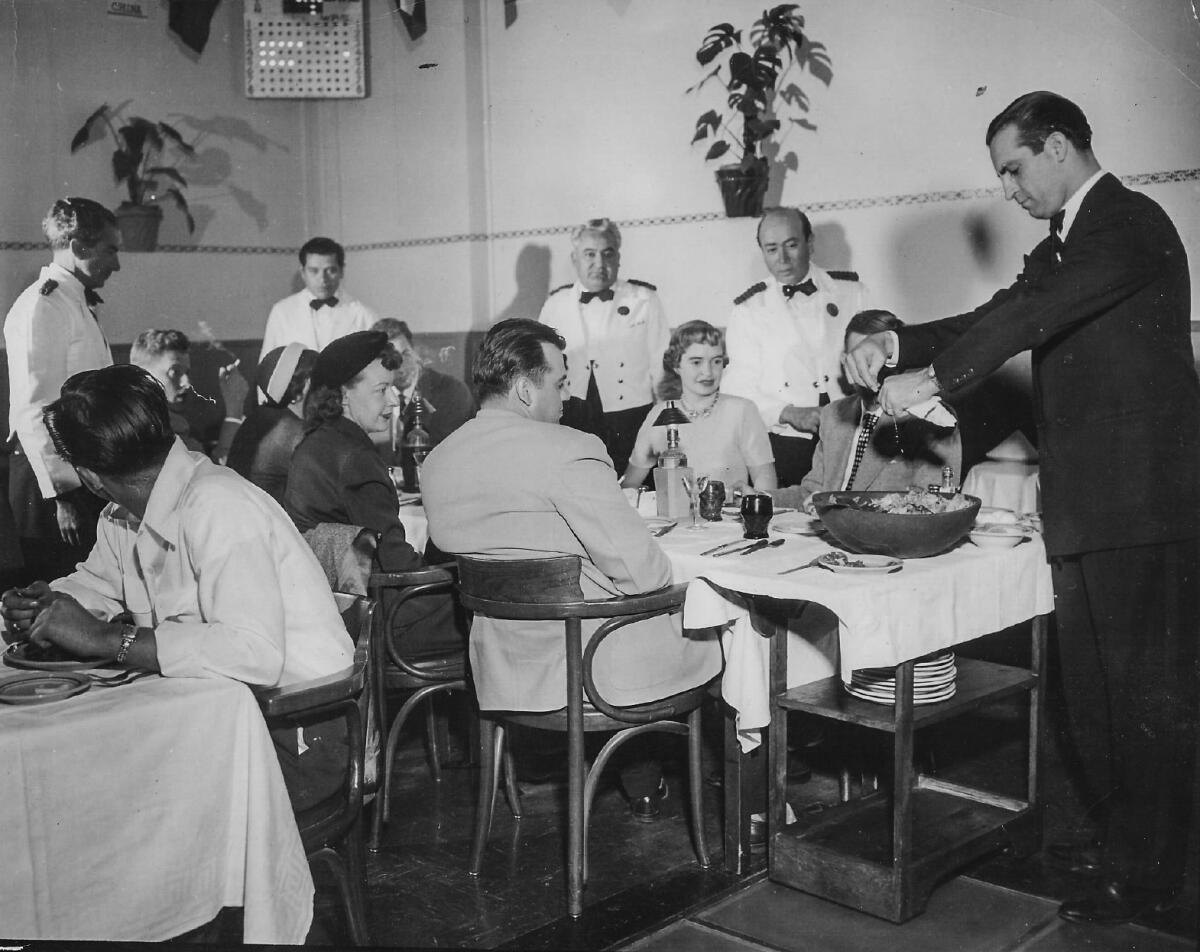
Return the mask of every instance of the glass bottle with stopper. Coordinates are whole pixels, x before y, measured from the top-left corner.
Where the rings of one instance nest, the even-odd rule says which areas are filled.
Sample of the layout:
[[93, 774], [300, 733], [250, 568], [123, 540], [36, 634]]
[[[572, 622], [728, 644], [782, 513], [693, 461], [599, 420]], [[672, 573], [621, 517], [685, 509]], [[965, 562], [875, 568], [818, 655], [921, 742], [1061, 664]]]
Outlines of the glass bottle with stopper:
[[419, 391], [414, 390], [411, 400], [413, 407], [413, 423], [404, 435], [401, 445], [401, 467], [403, 479], [403, 488], [410, 492], [419, 492], [421, 488], [420, 484], [421, 466], [432, 448], [432, 442], [428, 432], [423, 425], [424, 404]]
[[666, 427], [666, 449], [659, 455], [654, 474], [657, 514], [662, 518], [679, 519], [687, 516], [691, 506], [691, 497], [687, 487], [691, 482], [693, 475], [686, 456], [680, 448], [679, 425], [689, 423], [688, 417], [670, 400], [653, 425]]

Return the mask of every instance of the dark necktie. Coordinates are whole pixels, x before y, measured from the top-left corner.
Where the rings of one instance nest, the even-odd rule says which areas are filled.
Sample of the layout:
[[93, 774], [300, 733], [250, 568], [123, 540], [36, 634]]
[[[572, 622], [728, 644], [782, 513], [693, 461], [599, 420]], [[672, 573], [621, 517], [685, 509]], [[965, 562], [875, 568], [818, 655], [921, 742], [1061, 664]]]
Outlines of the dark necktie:
[[807, 296], [816, 293], [817, 289], [813, 281], [809, 278], [799, 284], [785, 285], [780, 286], [785, 298], [791, 299], [797, 292], [801, 292]]
[[604, 302], [611, 301], [615, 295], [612, 288], [602, 290], [593, 292], [589, 291], [581, 291], [579, 299], [581, 304], [587, 304], [594, 298]]
[[1065, 211], [1060, 211], [1050, 218], [1050, 237], [1052, 257], [1055, 264], [1061, 263], [1062, 257], [1063, 242], [1061, 236], [1065, 215]]
[[338, 298], [334, 296], [324, 298], [315, 298], [309, 302], [309, 307], [315, 311], [326, 306], [332, 308], [338, 305]]
[[863, 416], [860, 432], [856, 446], [853, 464], [845, 486], [846, 491], [852, 489], [854, 480], [866, 451], [870, 443], [873, 430], [878, 419], [878, 415], [867, 411]]
[[84, 288], [84, 293], [85, 301], [88, 307], [91, 308], [103, 303], [102, 297], [92, 288]]

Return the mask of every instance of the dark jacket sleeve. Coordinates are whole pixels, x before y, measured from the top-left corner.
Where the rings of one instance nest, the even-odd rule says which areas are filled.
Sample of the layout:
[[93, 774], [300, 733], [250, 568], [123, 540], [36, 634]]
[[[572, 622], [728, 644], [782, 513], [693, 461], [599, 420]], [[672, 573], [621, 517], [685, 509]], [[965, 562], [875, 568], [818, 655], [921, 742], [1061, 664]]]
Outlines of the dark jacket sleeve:
[[379, 534], [378, 560], [383, 571], [403, 571], [422, 566], [422, 560], [406, 539], [403, 527], [398, 518], [398, 506], [396, 493], [382, 459], [371, 448], [365, 447], [361, 450], [347, 455], [342, 462], [343, 498], [349, 523], [366, 527]]

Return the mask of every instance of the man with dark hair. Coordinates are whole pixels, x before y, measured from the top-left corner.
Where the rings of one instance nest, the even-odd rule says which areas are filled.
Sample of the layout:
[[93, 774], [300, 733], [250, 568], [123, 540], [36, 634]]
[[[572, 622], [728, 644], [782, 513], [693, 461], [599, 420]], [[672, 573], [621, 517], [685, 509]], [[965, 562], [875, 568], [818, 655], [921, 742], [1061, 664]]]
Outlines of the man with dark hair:
[[[652, 591], [671, 583], [671, 565], [617, 485], [617, 475], [599, 438], [558, 424], [569, 383], [564, 357], [565, 342], [549, 325], [514, 318], [494, 325], [484, 339], [474, 362], [474, 381], [481, 411], [431, 452], [424, 465], [423, 494], [432, 541], [444, 552], [507, 559], [577, 554], [582, 562], [581, 585], [585, 598], [602, 598]], [[561, 623], [501, 621], [478, 617], [471, 628], [470, 650], [479, 703], [483, 710], [550, 711], [566, 706], [565, 656]], [[721, 671], [719, 643], [683, 638], [676, 618], [657, 617], [624, 628], [608, 642], [610, 658], [596, 672], [602, 692], [617, 705], [663, 698], [709, 680]], [[661, 768], [645, 761], [622, 769], [622, 780], [637, 819], [654, 819]], [[584, 628], [587, 636], [598, 622]]]
[[[1092, 801], [1101, 811], [1101, 848], [1079, 848], [1067, 860], [1102, 874], [1093, 894], [1062, 906], [1059, 914], [1076, 921], [1120, 922], [1167, 903], [1183, 881], [1191, 806], [1200, 685], [1197, 669], [1200, 509], [1200, 392], [1190, 340], [1191, 295], [1187, 256], [1173, 223], [1156, 203], [1103, 171], [1091, 148], [1091, 129], [1078, 105], [1044, 90], [1021, 96], [992, 120], [985, 139], [1005, 196], [1050, 225], [1050, 234], [1031, 251], [1016, 282], [970, 313], [869, 336], [847, 355], [847, 370], [858, 383], [876, 389], [885, 412], [901, 411], [940, 392], [954, 393], [1024, 350], [1031, 350], [1046, 547], [1051, 558], [1064, 695]], [[889, 362], [907, 370], [879, 384], [879, 373]]]
[[841, 380], [840, 362], [844, 329], [852, 316], [865, 308], [866, 292], [854, 271], [827, 271], [812, 263], [813, 233], [808, 217], [796, 208], [772, 208], [765, 210], [757, 228], [757, 241], [770, 276], [736, 297], [726, 330], [726, 347], [731, 362], [723, 382], [724, 392], [754, 400], [768, 429], [780, 487], [798, 484], [811, 467], [821, 407], [848, 394]]
[[406, 321], [384, 317], [373, 326], [385, 333], [400, 359], [400, 365], [394, 373], [394, 382], [400, 402], [397, 421], [405, 432], [414, 425], [418, 397], [423, 408], [422, 425], [429, 435], [431, 444], [435, 446], [475, 414], [476, 407], [469, 388], [461, 381], [424, 364], [414, 346], [412, 333]]
[[355, 331], [368, 330], [377, 320], [377, 314], [346, 291], [342, 285], [345, 267], [345, 252], [343, 246], [328, 237], [314, 237], [305, 243], [299, 251], [300, 273], [304, 289], [277, 302], [271, 309], [265, 329], [260, 360], [275, 348], [297, 341], [312, 350], [321, 351], [329, 342]]
[[119, 268], [121, 237], [112, 212], [90, 199], [73, 197], [55, 201], [41, 224], [52, 250], [52, 262], [41, 269], [38, 279], [15, 300], [4, 323], [10, 390], [9, 440], [12, 447], [8, 493], [27, 571], [38, 576], [53, 577], [66, 572], [87, 555], [95, 536], [95, 521], [102, 504], [83, 488], [74, 469], [57, 454], [42, 421], [42, 408], [57, 397], [66, 378], [81, 371], [107, 366], [113, 362], [107, 341], [99, 325], [95, 308], [102, 302], [97, 292]]
[[606, 218], [590, 220], [572, 230], [570, 258], [578, 279], [551, 291], [538, 319], [556, 329], [566, 341], [566, 358], [573, 400], [569, 425], [601, 436], [618, 473], [624, 473], [640, 426], [657, 397], [656, 388], [662, 376], [662, 356], [669, 338], [670, 328], [655, 286], [645, 281], [619, 279], [621, 237], [617, 224]]
[[[120, 365], [74, 375], [63, 385], [61, 397], [45, 409], [45, 422], [57, 452], [92, 492], [109, 502], [99, 520], [96, 544], [85, 561], [69, 576], [3, 592], [0, 603], [7, 634], [86, 659], [115, 659], [116, 664], [173, 677], [226, 677], [257, 685], [280, 685], [330, 675], [351, 664], [353, 649], [319, 564], [286, 515], [268, 496], [230, 470], [186, 450], [171, 429], [162, 387], [140, 367]], [[318, 758], [299, 755], [293, 730], [289, 754], [302, 772]], [[332, 783], [340, 776], [334, 764], [328, 774]], [[284, 762], [285, 779], [294, 780]]]

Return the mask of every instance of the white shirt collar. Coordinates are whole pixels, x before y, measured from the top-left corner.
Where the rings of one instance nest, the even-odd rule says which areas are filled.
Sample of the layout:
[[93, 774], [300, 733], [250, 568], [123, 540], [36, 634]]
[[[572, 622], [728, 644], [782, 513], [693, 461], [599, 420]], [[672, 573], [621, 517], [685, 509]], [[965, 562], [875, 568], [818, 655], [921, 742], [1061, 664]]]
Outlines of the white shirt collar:
[[1060, 238], [1065, 241], [1073, 223], [1087, 194], [1101, 177], [1106, 174], [1104, 170], [1100, 169], [1084, 182], [1066, 202], [1063, 207], [1063, 223]]

